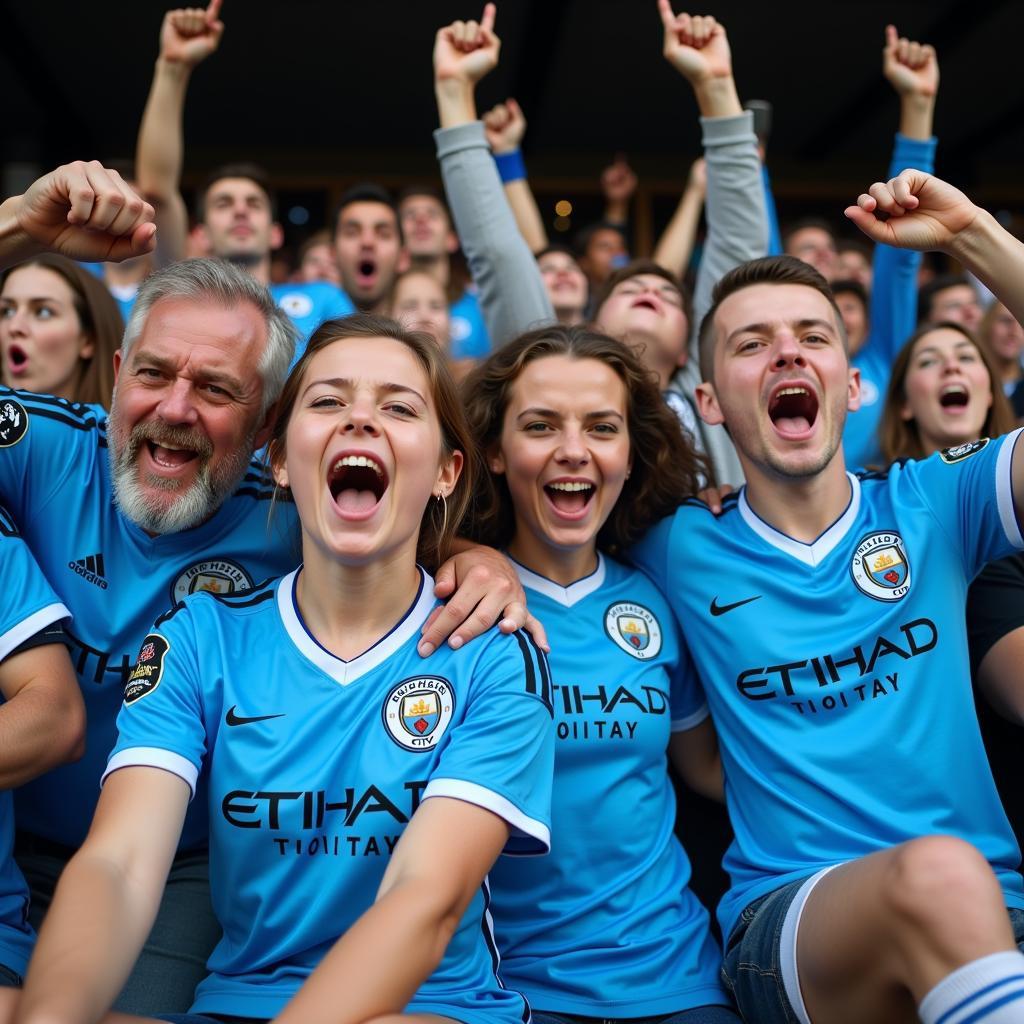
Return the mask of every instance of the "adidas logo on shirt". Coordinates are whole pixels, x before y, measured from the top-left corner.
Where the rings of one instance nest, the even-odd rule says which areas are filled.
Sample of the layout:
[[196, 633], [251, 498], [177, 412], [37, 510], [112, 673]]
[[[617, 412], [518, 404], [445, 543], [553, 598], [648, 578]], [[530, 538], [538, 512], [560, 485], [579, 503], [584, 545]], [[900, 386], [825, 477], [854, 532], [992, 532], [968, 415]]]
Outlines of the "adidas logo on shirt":
[[102, 553], [98, 553], [68, 563], [68, 567], [87, 581], [103, 589], [108, 589], [108, 583], [104, 576], [104, 559]]

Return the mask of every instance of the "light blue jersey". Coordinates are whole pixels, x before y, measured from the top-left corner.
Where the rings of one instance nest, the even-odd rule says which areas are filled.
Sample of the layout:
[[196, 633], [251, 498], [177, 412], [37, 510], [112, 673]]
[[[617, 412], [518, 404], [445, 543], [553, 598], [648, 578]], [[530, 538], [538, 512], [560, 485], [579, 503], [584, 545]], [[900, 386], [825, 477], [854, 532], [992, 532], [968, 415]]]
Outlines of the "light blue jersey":
[[967, 584], [985, 563], [1024, 547], [1014, 512], [1009, 465], [1019, 431], [1000, 439], [970, 443], [918, 462], [897, 463], [885, 474], [849, 475], [850, 502], [842, 516], [812, 544], [798, 543], [760, 520], [747, 503], [745, 490], [726, 499], [724, 513], [716, 519], [701, 502], [690, 502], [651, 531], [632, 555], [661, 584], [681, 622], [706, 691], [722, 748], [728, 804], [735, 837], [724, 862], [733, 883], [718, 910], [726, 937], [746, 904], [790, 881], [920, 836], [949, 833], [975, 844], [995, 870], [1009, 906], [1024, 907], [1018, 847], [999, 801], [978, 729], [972, 693], [964, 617]]
[[[139, 642], [156, 617], [195, 589], [228, 592], [246, 589], [295, 565], [297, 533], [293, 503], [280, 497], [270, 521], [273, 481], [254, 464], [241, 484], [209, 521], [193, 529], [152, 537], [122, 515], [113, 502], [104, 413], [99, 407], [69, 404], [66, 400], [0, 388], [0, 495], [46, 577], [75, 619], [68, 633], [72, 661], [82, 688], [87, 712], [86, 752], [80, 761], [62, 766], [17, 790], [18, 827], [55, 842], [77, 847], [86, 835], [98, 796], [98, 783], [116, 735], [115, 717]], [[191, 818], [182, 841], [194, 846], [205, 839], [205, 815]], [[0, 551], [8, 541], [0, 535]]]
[[[69, 612], [50, 587], [25, 544], [17, 537], [13, 525], [0, 509], [0, 533], [3, 537], [2, 552], [5, 585], [0, 603], [0, 662], [36, 635], [68, 618]], [[34, 934], [28, 923], [29, 892], [23, 878], [13, 859], [14, 811], [12, 793], [3, 789], [0, 793], [0, 964], [24, 977], [34, 941]]]
[[[524, 634], [505, 636], [496, 631], [456, 652], [444, 646], [427, 662], [416, 651], [421, 626], [437, 603], [426, 573], [412, 607], [390, 634], [349, 663], [330, 654], [308, 633], [294, 597], [298, 569], [279, 581], [233, 597], [197, 596], [162, 618], [147, 638], [128, 683], [108, 772], [132, 765], [156, 766], [177, 774], [194, 789], [201, 774], [209, 778], [210, 870], [214, 908], [225, 934], [209, 960], [211, 975], [198, 987], [194, 1011], [260, 1017], [276, 1015], [334, 943], [373, 902], [389, 858], [419, 803], [432, 797], [450, 797], [485, 807], [512, 826], [508, 852], [542, 853], [548, 850], [553, 743], [548, 669], [543, 655]], [[497, 981], [486, 884], [473, 899], [438, 968], [407, 1009], [470, 1021], [522, 1024], [525, 1001]], [[431, 870], [446, 871], [443, 859]]]
[[517, 566], [531, 609], [544, 622], [552, 647], [553, 700], [557, 735], [552, 815], [554, 841], [550, 856], [539, 860], [505, 859], [492, 870], [492, 897], [503, 975], [510, 987], [521, 990], [537, 1010], [602, 1018], [654, 1016], [708, 1004], [728, 1004], [717, 977], [722, 961], [709, 931], [708, 914], [688, 887], [691, 866], [674, 832], [677, 800], [667, 771], [666, 750], [672, 732], [690, 729], [707, 717], [707, 706], [665, 599], [644, 574], [601, 556], [595, 573], [565, 588]]
[[298, 361], [304, 351], [309, 338], [324, 321], [354, 313], [356, 309], [347, 294], [329, 282], [269, 284], [269, 290], [278, 306], [289, 316], [300, 334], [292, 364]]
[[491, 352], [491, 344], [480, 307], [476, 287], [471, 285], [456, 302], [450, 305], [451, 359], [483, 359]]

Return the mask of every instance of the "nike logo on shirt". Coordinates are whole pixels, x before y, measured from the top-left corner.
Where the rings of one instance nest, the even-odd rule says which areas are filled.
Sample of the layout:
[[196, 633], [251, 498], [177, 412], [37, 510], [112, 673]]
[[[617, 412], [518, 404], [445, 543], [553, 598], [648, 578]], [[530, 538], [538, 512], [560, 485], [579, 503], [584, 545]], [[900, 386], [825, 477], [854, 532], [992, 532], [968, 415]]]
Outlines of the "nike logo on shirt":
[[251, 717], [242, 717], [235, 714], [237, 705], [233, 705], [228, 711], [224, 720], [228, 726], [238, 726], [277, 718], [284, 717], [284, 713]]
[[713, 598], [710, 607], [711, 615], [716, 617], [759, 599], [763, 595], [755, 595], [755, 596], [732, 603], [720, 606], [717, 602], [717, 596]]

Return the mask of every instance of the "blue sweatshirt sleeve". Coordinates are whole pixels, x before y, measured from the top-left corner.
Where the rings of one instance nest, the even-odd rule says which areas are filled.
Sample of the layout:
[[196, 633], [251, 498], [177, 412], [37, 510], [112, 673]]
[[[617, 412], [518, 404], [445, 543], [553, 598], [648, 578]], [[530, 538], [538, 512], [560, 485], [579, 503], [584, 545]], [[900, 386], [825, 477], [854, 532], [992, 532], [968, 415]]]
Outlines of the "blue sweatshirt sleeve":
[[[901, 347], [916, 327], [917, 299], [917, 277], [922, 257], [920, 253], [879, 244], [875, 248], [873, 263], [873, 278], [870, 311], [870, 332], [865, 347], [870, 346], [876, 356], [890, 366]], [[887, 177], [893, 178], [908, 167], [931, 173], [934, 169], [934, 160], [937, 141], [934, 137], [924, 141], [912, 139], [897, 134]]]
[[781, 235], [769, 172], [766, 165], [762, 163], [762, 178], [764, 190], [765, 207], [769, 230], [767, 252], [767, 256], [774, 256], [783, 254]]

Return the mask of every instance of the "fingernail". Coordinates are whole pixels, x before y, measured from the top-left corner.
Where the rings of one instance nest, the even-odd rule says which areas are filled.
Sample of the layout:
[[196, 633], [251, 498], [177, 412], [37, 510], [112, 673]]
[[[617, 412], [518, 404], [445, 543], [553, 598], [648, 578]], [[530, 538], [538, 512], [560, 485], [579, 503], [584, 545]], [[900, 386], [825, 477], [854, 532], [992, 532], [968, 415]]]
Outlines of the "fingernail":
[[464, 641], [459, 635], [453, 635], [449, 641], [450, 649], [457, 650], [463, 646]]
[[417, 649], [419, 654], [424, 657], [427, 657], [433, 653], [435, 649], [434, 645], [430, 642], [424, 641], [419, 644]]

